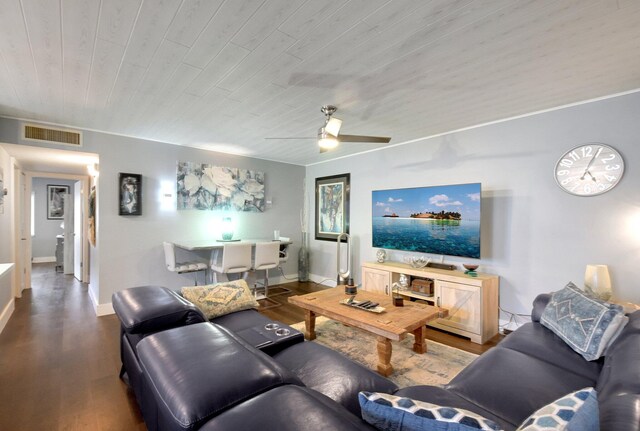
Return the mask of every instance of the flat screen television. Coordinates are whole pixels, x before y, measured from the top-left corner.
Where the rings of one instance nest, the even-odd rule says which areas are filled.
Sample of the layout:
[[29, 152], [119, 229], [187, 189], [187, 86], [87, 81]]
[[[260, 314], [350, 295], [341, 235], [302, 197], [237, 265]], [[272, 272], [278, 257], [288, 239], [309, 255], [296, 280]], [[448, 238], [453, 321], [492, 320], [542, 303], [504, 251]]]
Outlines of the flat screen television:
[[397, 250], [473, 258], [480, 259], [481, 191], [481, 183], [448, 185], [372, 191], [372, 247]]

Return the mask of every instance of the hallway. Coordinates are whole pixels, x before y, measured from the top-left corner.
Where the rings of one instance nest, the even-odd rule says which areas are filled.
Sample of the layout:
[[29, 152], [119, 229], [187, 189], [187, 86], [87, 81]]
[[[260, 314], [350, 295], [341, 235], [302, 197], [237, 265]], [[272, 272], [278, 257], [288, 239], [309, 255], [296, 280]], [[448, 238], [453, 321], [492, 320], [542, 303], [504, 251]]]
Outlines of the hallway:
[[52, 264], [33, 264], [32, 289], [24, 290], [22, 298], [16, 300], [16, 308], [6, 327], [0, 336], [0, 430], [146, 430], [133, 395], [118, 377], [120, 364], [118, 339], [113, 335], [118, 333], [119, 323], [115, 315], [96, 317], [85, 285], [77, 281], [73, 276], [56, 273]]

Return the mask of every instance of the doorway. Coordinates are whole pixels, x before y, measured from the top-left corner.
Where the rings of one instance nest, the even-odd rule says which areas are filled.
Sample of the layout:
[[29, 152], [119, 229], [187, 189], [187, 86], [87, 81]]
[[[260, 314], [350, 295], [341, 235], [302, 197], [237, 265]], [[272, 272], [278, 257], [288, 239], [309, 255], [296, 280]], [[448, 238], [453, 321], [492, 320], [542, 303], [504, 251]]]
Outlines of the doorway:
[[30, 226], [30, 233], [26, 239], [26, 255], [29, 259], [25, 264], [25, 287], [31, 287], [32, 263], [47, 262], [55, 262], [55, 270], [65, 274], [72, 274], [81, 282], [89, 283], [89, 250], [87, 237], [89, 180], [88, 176], [80, 175], [37, 172], [26, 172], [26, 194], [29, 198], [21, 222]]
[[[65, 232], [69, 226], [72, 232], [81, 232], [80, 236], [73, 236], [70, 260], [70, 272], [82, 282], [89, 283], [90, 271], [90, 250], [87, 233], [88, 225], [88, 202], [90, 187], [97, 184], [97, 174], [90, 174], [89, 167], [95, 168], [99, 161], [99, 155], [95, 153], [49, 148], [32, 145], [4, 143], [0, 142], [0, 146], [9, 154], [13, 167], [12, 175], [15, 195], [10, 229], [14, 232], [12, 257], [16, 265], [13, 282], [15, 297], [20, 297], [23, 290], [31, 288], [32, 229], [31, 217], [33, 204], [31, 198], [34, 178], [49, 178], [53, 180], [48, 184], [55, 185], [59, 181], [67, 180], [74, 186], [68, 186], [71, 193], [70, 201], [80, 200], [80, 205], [74, 205], [75, 210], [68, 213], [75, 216], [65, 223]], [[47, 256], [55, 255], [55, 245], [50, 245]], [[62, 231], [60, 225], [64, 220], [64, 216], [62, 220], [56, 220], [58, 233]], [[97, 265], [92, 276], [98, 277]], [[67, 238], [71, 238], [70, 234], [65, 233]], [[38, 203], [44, 205], [41, 199]]]

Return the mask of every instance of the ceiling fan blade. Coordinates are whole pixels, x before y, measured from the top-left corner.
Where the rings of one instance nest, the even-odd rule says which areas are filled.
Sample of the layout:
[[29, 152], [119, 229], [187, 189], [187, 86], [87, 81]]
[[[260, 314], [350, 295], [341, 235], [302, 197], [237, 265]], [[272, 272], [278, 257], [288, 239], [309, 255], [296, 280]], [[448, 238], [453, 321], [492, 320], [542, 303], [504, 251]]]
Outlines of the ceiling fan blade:
[[325, 130], [329, 133], [334, 136], [338, 136], [342, 123], [342, 120], [339, 119], [334, 117], [331, 117], [325, 126]]
[[304, 140], [302, 139], [308, 140], [310, 139], [317, 140], [317, 137], [266, 137], [263, 139], [268, 140]]
[[372, 143], [389, 143], [391, 139], [390, 137], [367, 136], [359, 135], [346, 135], [340, 134], [337, 139], [341, 142], [349, 142]]

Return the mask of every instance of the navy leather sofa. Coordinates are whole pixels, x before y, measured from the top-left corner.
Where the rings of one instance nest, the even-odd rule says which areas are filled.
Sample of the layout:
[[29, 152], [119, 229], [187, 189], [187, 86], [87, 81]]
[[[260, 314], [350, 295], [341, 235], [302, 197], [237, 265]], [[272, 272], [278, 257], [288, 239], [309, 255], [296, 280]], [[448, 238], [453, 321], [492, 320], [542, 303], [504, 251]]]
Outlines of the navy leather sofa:
[[254, 310], [245, 310], [225, 315], [208, 322], [199, 309], [173, 291], [163, 287], [143, 286], [117, 292], [113, 297], [113, 306], [121, 322], [121, 340], [122, 375], [134, 391], [148, 430], [235, 429], [291, 430], [372, 429], [361, 420], [357, 395], [359, 391], [395, 392], [398, 388], [394, 383], [372, 371], [321, 345], [304, 341], [301, 333], [280, 323], [293, 333], [256, 349], [255, 329], [260, 329], [272, 321]]
[[532, 413], [547, 404], [573, 391], [586, 387], [595, 387], [597, 391], [601, 431], [640, 431], [640, 310], [628, 316], [630, 320], [620, 335], [608, 350], [606, 356], [596, 361], [586, 361], [555, 334], [540, 324], [540, 318], [551, 297], [548, 293], [535, 298], [531, 322], [524, 324], [495, 347], [482, 355], [460, 373], [446, 387], [418, 386], [401, 389], [395, 394], [428, 402], [471, 410], [501, 424], [505, 430], [514, 430]]
[[121, 339], [123, 371], [135, 393], [149, 430], [330, 430], [373, 429], [361, 420], [357, 397], [359, 390], [391, 393], [437, 404], [468, 409], [496, 421], [507, 430], [514, 430], [534, 411], [560, 397], [583, 387], [593, 386], [598, 390], [601, 430], [640, 430], [640, 311], [630, 315], [630, 321], [604, 357], [594, 362], [587, 362], [554, 334], [539, 323], [540, 316], [550, 297], [542, 294], [535, 300], [532, 320], [507, 337], [496, 347], [481, 356], [444, 387], [418, 386], [399, 389], [388, 380], [331, 350], [312, 342], [305, 342], [296, 334], [265, 352], [257, 348], [254, 337], [242, 337], [249, 329], [263, 326], [271, 321], [253, 310], [240, 311], [208, 322], [196, 307], [168, 289], [148, 286], [124, 290], [114, 295], [113, 305], [122, 323]]

